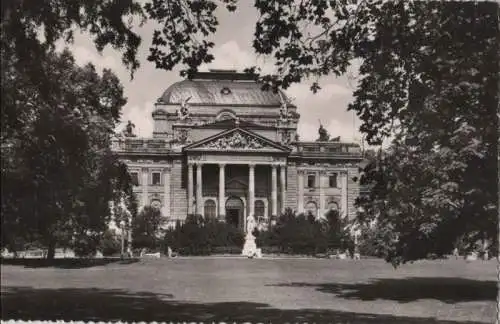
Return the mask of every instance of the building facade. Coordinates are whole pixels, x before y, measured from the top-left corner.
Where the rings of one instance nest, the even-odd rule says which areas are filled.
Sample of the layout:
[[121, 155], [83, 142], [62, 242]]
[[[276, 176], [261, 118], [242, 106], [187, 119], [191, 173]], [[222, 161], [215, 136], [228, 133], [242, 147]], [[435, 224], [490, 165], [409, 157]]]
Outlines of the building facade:
[[126, 163], [133, 178], [140, 207], [149, 205], [160, 209], [170, 224], [184, 220], [188, 214], [199, 214], [206, 218], [215, 218], [231, 223], [245, 231], [246, 216], [253, 215], [259, 227], [264, 228], [287, 208], [321, 217], [330, 209], [338, 209], [343, 216], [353, 217], [355, 213], [354, 202], [359, 193], [359, 186], [355, 181], [362, 156], [359, 144], [341, 142], [338, 137], [331, 140], [322, 126], [319, 131], [320, 140], [312, 142], [301, 142], [297, 133], [297, 124], [300, 117], [295, 106], [281, 92], [263, 91], [260, 85], [244, 74], [223, 70], [198, 73], [193, 79], [175, 83], [169, 87], [157, 101], [153, 113], [154, 129], [152, 138], [138, 138], [133, 135], [133, 126], [130, 122], [125, 131], [113, 141], [113, 149]]

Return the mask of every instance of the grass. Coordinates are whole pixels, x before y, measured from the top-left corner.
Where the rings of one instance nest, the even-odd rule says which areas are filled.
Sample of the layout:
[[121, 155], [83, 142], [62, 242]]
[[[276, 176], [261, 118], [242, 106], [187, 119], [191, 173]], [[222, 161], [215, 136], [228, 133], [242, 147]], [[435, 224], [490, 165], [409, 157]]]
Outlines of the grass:
[[47, 264], [35, 267], [29, 264], [2, 265], [2, 319], [21, 319], [109, 321], [119, 320], [134, 321], [194, 321], [201, 322], [224, 321], [370, 323], [492, 323], [496, 314], [496, 261], [468, 263], [462, 260], [422, 261], [396, 268], [380, 260], [270, 259], [248, 259], [203, 257], [149, 260], [134, 262], [109, 262], [92, 266], [51, 266]]

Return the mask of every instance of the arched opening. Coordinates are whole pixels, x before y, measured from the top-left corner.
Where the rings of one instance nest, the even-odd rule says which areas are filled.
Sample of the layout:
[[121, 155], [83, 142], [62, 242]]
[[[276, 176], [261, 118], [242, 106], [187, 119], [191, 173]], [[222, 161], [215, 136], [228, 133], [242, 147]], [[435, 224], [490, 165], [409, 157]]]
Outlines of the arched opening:
[[204, 215], [206, 220], [212, 220], [216, 218], [216, 204], [214, 200], [210, 199], [211, 200], [207, 200], [204, 205]]
[[339, 209], [338, 203], [334, 201], [332, 201], [328, 203], [327, 210], [329, 210], [338, 211]]
[[306, 205], [305, 207], [306, 215], [309, 216], [317, 217], [317, 206], [315, 202], [313, 201], [309, 201]]
[[238, 197], [230, 197], [226, 202], [225, 208], [226, 210], [226, 223], [231, 224], [237, 228], [242, 227], [243, 223], [243, 218], [244, 204], [242, 200]]

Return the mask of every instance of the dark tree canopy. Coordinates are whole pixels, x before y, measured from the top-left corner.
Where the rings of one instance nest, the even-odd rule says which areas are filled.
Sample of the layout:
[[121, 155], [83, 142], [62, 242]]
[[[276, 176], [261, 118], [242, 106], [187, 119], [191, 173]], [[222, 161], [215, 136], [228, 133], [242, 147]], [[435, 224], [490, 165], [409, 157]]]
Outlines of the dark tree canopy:
[[28, 241], [40, 241], [52, 254], [55, 246], [73, 246], [77, 242], [98, 242], [99, 235], [104, 231], [109, 220], [109, 201], [120, 192], [126, 192], [129, 180], [125, 167], [110, 151], [111, 136], [120, 116], [120, 110], [126, 102], [120, 82], [110, 70], [104, 70], [100, 76], [91, 64], [81, 67], [76, 66], [72, 56], [67, 50], [59, 54], [48, 52], [45, 60], [40, 62], [38, 71], [45, 84], [35, 82], [16, 67], [16, 59], [5, 55], [2, 60], [2, 79], [6, 81], [2, 83], [1, 111], [4, 124], [2, 128], [2, 154], [5, 158], [2, 163], [2, 241], [8, 245], [20, 237]]

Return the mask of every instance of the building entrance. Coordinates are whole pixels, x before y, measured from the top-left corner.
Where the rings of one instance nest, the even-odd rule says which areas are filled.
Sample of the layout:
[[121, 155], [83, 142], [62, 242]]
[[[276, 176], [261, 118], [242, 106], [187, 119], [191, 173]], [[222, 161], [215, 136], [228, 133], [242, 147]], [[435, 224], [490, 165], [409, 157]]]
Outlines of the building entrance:
[[243, 229], [243, 218], [244, 206], [243, 202], [240, 198], [236, 197], [232, 197], [227, 200], [226, 205], [226, 223], [231, 224], [236, 227], [239, 228]]

